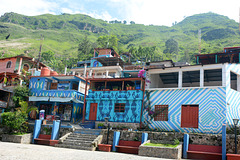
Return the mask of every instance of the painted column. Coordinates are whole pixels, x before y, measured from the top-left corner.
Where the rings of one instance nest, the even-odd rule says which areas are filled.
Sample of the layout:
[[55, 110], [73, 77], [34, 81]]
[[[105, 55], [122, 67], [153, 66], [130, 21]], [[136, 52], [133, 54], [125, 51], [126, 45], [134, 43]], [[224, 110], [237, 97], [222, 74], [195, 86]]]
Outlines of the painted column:
[[204, 71], [202, 67], [200, 69], [200, 87], [204, 87]]
[[20, 60], [18, 68], [18, 74], [20, 74], [22, 62], [22, 58], [20, 58]]
[[142, 141], [141, 142], [142, 144], [148, 140], [148, 133], [142, 133]]
[[61, 121], [59, 120], [55, 120], [57, 121], [53, 121], [53, 125], [52, 129], [51, 140], [57, 140], [59, 137], [58, 138], [60, 129]]
[[225, 63], [222, 67], [222, 86], [225, 87], [226, 87], [226, 78], [227, 74], [226, 65]]
[[79, 81], [78, 89], [78, 93], [79, 91], [80, 93], [81, 81]]
[[187, 159], [187, 154], [189, 143], [189, 135], [188, 134], [184, 134], [184, 138], [183, 147], [183, 158], [186, 159]]
[[179, 74], [178, 79], [178, 88], [182, 88], [182, 70], [179, 70], [179, 72], [178, 76]]
[[89, 76], [90, 77], [92, 77], [92, 69], [90, 69]]
[[115, 130], [113, 140], [112, 151], [115, 152], [116, 152], [116, 148], [115, 145], [116, 147], [119, 143], [120, 137], [120, 132], [116, 132]]
[[74, 72], [73, 70], [72, 75], [75, 75], [75, 71]]
[[34, 140], [36, 137], [37, 139], [40, 133], [41, 129], [42, 120], [35, 120], [35, 122], [33, 134], [32, 143], [34, 143]]
[[64, 73], [65, 76], [67, 73], [67, 66], [65, 66]]
[[108, 78], [108, 75], [109, 71], [107, 69], [106, 74], [106, 78]]
[[222, 127], [222, 160], [226, 160], [226, 126], [225, 123]]

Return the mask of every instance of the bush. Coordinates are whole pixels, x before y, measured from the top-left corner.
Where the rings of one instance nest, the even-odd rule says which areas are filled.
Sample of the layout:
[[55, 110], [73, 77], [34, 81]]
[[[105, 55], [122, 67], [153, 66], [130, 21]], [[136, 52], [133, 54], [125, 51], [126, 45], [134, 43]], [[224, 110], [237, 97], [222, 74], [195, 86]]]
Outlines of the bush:
[[25, 101], [20, 101], [19, 104], [21, 107], [16, 110], [18, 111], [12, 112], [6, 112], [1, 115], [2, 119], [2, 124], [7, 130], [9, 134], [19, 134], [26, 133], [28, 130], [27, 120], [28, 114], [30, 111], [35, 110], [38, 112], [37, 107], [33, 107], [31, 106], [29, 107], [27, 102]]
[[9, 134], [24, 133], [26, 133], [28, 129], [28, 127], [26, 121], [27, 115], [23, 113], [20, 111], [16, 111], [14, 112], [6, 112], [1, 115], [2, 120], [2, 124], [7, 130]]

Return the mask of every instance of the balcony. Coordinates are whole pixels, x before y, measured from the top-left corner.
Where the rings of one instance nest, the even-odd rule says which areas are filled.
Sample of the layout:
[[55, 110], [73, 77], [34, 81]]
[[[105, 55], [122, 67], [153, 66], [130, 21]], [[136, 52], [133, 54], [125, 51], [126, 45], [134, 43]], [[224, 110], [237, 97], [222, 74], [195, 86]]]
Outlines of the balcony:
[[143, 98], [143, 91], [141, 90], [116, 90], [106, 91], [106, 90], [101, 91], [91, 90], [90, 88], [88, 95], [87, 100], [142, 100]]
[[31, 98], [28, 99], [31, 101], [56, 101], [67, 102], [73, 100], [71, 101], [80, 102], [78, 101], [83, 102], [84, 100], [84, 95], [81, 93], [75, 90], [38, 90], [40, 91], [34, 90], [36, 91], [31, 91], [31, 95], [30, 93]]

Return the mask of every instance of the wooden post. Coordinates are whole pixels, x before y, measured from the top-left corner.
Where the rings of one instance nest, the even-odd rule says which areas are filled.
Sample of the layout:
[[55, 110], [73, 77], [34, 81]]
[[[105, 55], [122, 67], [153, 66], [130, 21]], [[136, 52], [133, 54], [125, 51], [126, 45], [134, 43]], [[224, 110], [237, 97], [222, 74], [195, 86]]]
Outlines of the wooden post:
[[124, 81], [122, 81], [122, 90], [124, 90]]
[[[143, 112], [142, 114], [143, 110], [144, 97], [145, 91], [145, 85], [146, 83], [144, 79], [143, 84], [143, 96], [141, 109], [140, 122], [140, 129], [142, 126], [142, 116]], [[141, 81], [142, 81], [142, 80], [141, 79]]]
[[7, 103], [7, 107], [8, 109], [10, 99], [11, 93], [9, 91], [9, 94]]
[[86, 106], [86, 97], [87, 89], [87, 85], [88, 79], [86, 79], [85, 92], [84, 96], [84, 100], [83, 113], [82, 123], [84, 123], [85, 119], [85, 114], [86, 108], [85, 110]]

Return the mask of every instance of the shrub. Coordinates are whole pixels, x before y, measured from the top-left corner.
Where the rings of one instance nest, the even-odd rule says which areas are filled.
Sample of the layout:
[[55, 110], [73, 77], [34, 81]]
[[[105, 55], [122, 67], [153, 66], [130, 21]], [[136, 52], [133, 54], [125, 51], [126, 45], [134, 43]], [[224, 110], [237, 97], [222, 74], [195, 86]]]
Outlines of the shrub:
[[2, 119], [2, 124], [7, 130], [9, 134], [24, 133], [26, 133], [28, 129], [28, 127], [26, 121], [27, 115], [23, 113], [20, 111], [16, 111], [14, 112], [6, 112], [1, 115]]
[[100, 127], [103, 127], [104, 125], [104, 123], [98, 123], [99, 128]]
[[2, 124], [7, 130], [9, 134], [17, 134], [26, 133], [28, 130], [27, 120], [28, 114], [30, 111], [35, 110], [38, 112], [37, 108], [35, 107], [29, 107], [27, 102], [25, 101], [20, 101], [19, 104], [21, 107], [16, 110], [18, 111], [12, 112], [6, 112], [1, 115], [2, 119]]

